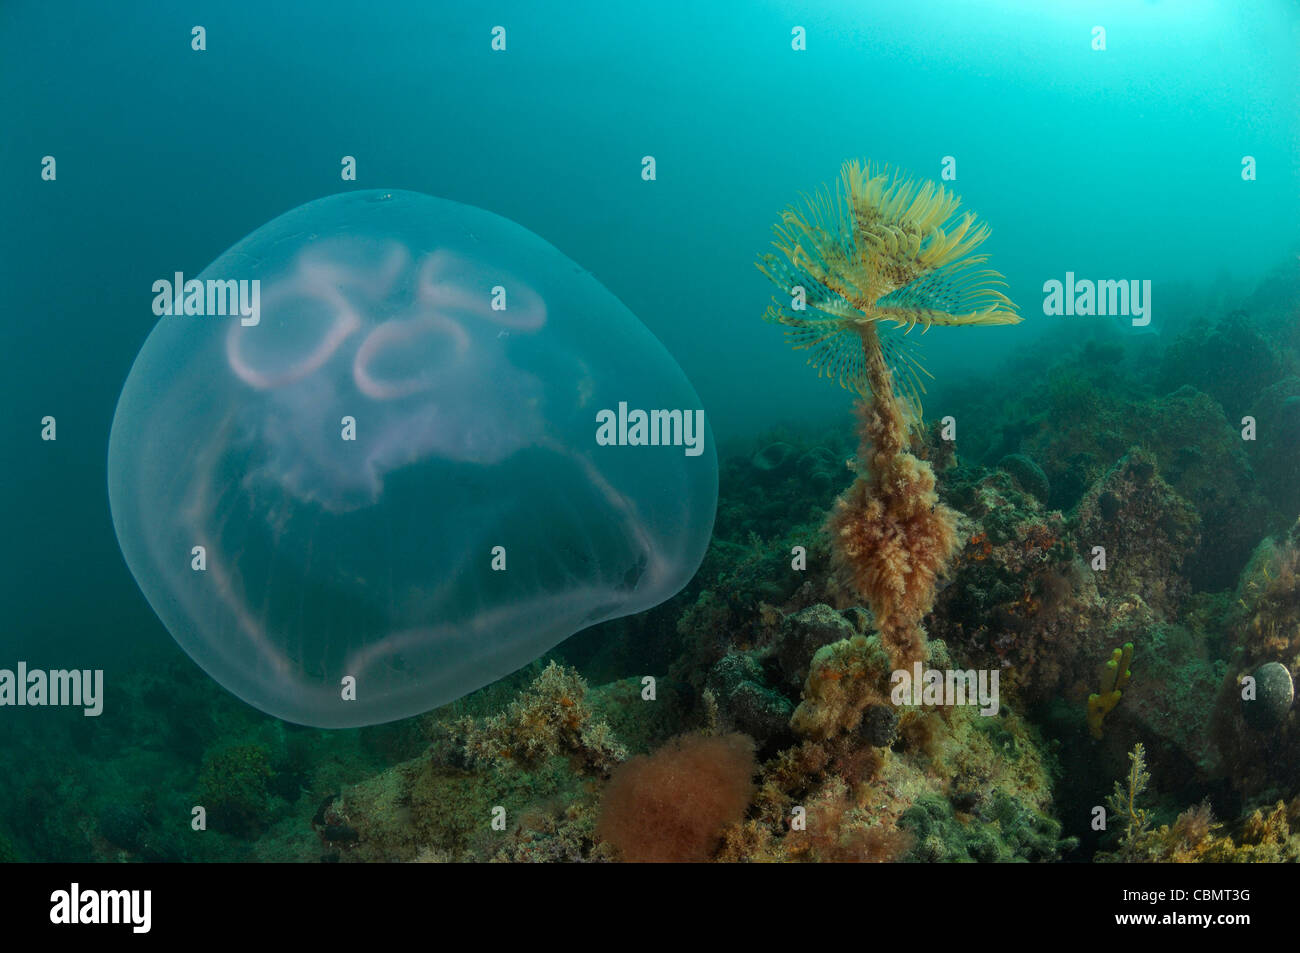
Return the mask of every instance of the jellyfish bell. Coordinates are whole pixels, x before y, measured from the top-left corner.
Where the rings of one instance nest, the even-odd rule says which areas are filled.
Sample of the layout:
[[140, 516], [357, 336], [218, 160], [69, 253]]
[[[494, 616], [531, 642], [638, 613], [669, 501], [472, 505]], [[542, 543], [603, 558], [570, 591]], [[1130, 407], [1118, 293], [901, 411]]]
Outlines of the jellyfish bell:
[[656, 605], [684, 587], [704, 556], [716, 507], [717, 467], [710, 433], [707, 453], [692, 458], [673, 446], [604, 446], [595, 439], [598, 410], [618, 406], [699, 408], [699, 398], [667, 351], [615, 297], [559, 251], [519, 225], [479, 209], [411, 192], [354, 192], [312, 201], [258, 228], [205, 269], [198, 281], [254, 281], [260, 293], [260, 319], [179, 313], [160, 316], [129, 373], [116, 410], [109, 448], [109, 491], [115, 530], [128, 566], [152, 607], [177, 642], [220, 684], [263, 711], [296, 722], [330, 728], [371, 724], [413, 715], [450, 701], [527, 664], [579, 629]]

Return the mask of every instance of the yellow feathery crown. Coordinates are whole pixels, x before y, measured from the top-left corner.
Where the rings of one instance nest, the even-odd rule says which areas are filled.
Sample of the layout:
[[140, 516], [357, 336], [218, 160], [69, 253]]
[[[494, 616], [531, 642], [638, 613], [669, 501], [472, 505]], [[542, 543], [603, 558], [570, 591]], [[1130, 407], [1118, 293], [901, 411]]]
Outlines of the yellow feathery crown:
[[880, 335], [882, 354], [893, 371], [897, 390], [918, 407], [926, 372], [904, 336], [915, 327], [1015, 324], [1022, 320], [1014, 305], [1000, 289], [1007, 284], [1001, 274], [983, 266], [988, 256], [974, 253], [991, 231], [970, 212], [958, 213], [960, 199], [942, 185], [905, 176], [885, 166], [851, 160], [843, 165], [838, 190], [825, 187], [785, 210], [774, 230], [777, 254], [765, 253], [757, 264], [759, 270], [793, 299], [800, 287], [807, 310], [792, 313], [775, 298], [763, 318], [788, 326], [787, 337], [794, 348], [811, 350], [808, 362], [849, 389], [865, 393], [863, 342], [876, 331], [903, 331]]

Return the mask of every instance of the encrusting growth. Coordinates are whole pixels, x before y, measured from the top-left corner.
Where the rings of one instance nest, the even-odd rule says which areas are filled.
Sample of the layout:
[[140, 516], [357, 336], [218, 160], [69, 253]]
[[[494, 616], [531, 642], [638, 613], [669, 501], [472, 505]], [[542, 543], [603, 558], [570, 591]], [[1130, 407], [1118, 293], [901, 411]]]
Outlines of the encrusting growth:
[[790, 311], [774, 299], [764, 319], [788, 326], [787, 337], [794, 348], [811, 350], [809, 363], [860, 395], [861, 442], [858, 479], [834, 507], [828, 523], [836, 566], [872, 610], [884, 644], [896, 666], [909, 665], [924, 655], [921, 621], [932, 605], [936, 581], [957, 549], [956, 512], [938, 503], [932, 467], [912, 452], [921, 417], [924, 370], [907, 335], [916, 327], [1011, 324], [1021, 321], [1013, 303], [998, 289], [1005, 282], [997, 272], [979, 267], [988, 256], [972, 254], [990, 233], [969, 211], [958, 217], [959, 199], [939, 184], [914, 180], [853, 159], [843, 166], [838, 190], [824, 189], [785, 211], [775, 229], [777, 254], [767, 253], [758, 263], [759, 270], [791, 297]]
[[885, 418], [889, 411], [898, 411], [895, 401], [884, 411], [880, 401], [864, 401], [858, 406], [862, 421], [859, 461], [866, 460], [866, 469], [836, 503], [828, 519], [834, 565], [871, 607], [882, 641], [896, 667], [906, 667], [923, 658], [923, 639], [920, 622], [933, 603], [936, 582], [958, 546], [955, 512], [937, 502], [934, 473], [929, 464], [901, 447], [893, 437], [894, 423]]

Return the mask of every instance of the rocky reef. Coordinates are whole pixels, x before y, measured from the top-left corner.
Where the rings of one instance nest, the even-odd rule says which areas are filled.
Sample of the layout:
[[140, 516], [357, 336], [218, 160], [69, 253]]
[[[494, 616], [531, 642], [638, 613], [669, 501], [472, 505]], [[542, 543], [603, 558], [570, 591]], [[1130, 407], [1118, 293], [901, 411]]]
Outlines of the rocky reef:
[[[1300, 859], [1300, 723], [1293, 704], [1300, 659], [1299, 305], [1300, 281], [1280, 272], [1241, 306], [1191, 321], [1164, 340], [1095, 333], [1064, 339], [928, 398], [935, 412], [955, 407], [960, 441], [933, 424], [905, 433], [864, 411], [856, 449], [849, 420], [779, 427], [723, 448], [716, 534], [695, 581], [662, 607], [583, 632], [514, 676], [422, 717], [364, 730], [325, 732], [268, 720], [230, 698], [174, 655], [133, 659], [115, 719], [14, 720], [15, 770], [0, 777], [0, 860], [288, 860], [308, 862], [939, 861], [1291, 861]], [[873, 554], [924, 529], [938, 540], [908, 589], [853, 575], [853, 541], [834, 532], [869, 525]], [[906, 490], [870, 518], [836, 522], [835, 512], [866, 513], [890, 486]], [[896, 580], [907, 576], [909, 547], [896, 545], [887, 559]], [[882, 439], [897, 444], [885, 459], [869, 460]]]

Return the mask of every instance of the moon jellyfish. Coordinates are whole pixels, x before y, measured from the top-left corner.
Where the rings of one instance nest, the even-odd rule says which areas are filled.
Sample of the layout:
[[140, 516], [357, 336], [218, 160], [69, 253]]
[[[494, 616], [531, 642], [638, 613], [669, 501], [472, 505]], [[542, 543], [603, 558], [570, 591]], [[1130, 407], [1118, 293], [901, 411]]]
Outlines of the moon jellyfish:
[[562, 253], [522, 227], [486, 211], [414, 193], [371, 191], [324, 197], [282, 215], [240, 241], [199, 275], [157, 295], [159, 319], [134, 362], [117, 406], [109, 447], [109, 492], [115, 530], [127, 564], [154, 611], [178, 643], [217, 682], [258, 709], [293, 722], [323, 727], [371, 725], [424, 712], [509, 674], [584, 627], [653, 607], [682, 589], [703, 559], [716, 509], [717, 467], [712, 437], [695, 391], [666, 349], [609, 291]]

